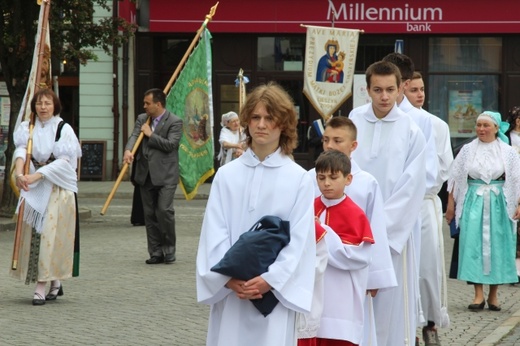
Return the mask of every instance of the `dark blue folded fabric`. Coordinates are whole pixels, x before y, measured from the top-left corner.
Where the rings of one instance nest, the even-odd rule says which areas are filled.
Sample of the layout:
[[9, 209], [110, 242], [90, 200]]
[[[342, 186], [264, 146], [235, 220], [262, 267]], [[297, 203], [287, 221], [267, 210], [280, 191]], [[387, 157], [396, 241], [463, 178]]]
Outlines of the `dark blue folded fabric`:
[[452, 238], [456, 238], [458, 237], [460, 232], [460, 228], [456, 226], [455, 219], [454, 217], [449, 224], [450, 230], [451, 239]]
[[[211, 270], [236, 279], [245, 280], [251, 279], [266, 272], [268, 268], [276, 259], [279, 253], [290, 241], [290, 225], [288, 221], [284, 221], [279, 217], [267, 215], [263, 217], [254, 224], [247, 232], [243, 233], [227, 252], [224, 256]], [[257, 309], [265, 316], [272, 312], [278, 301], [272, 292], [268, 292], [260, 299], [251, 300]]]

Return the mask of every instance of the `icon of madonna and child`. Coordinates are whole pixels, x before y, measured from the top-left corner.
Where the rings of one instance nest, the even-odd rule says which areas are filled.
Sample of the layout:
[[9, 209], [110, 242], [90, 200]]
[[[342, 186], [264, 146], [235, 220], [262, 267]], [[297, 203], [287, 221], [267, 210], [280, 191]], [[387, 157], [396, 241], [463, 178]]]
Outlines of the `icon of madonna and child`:
[[322, 56], [318, 62], [317, 69], [316, 82], [343, 83], [344, 72], [343, 71], [346, 54], [339, 50], [339, 45], [338, 41], [334, 40], [328, 40], [325, 44], [325, 48], [326, 54]]

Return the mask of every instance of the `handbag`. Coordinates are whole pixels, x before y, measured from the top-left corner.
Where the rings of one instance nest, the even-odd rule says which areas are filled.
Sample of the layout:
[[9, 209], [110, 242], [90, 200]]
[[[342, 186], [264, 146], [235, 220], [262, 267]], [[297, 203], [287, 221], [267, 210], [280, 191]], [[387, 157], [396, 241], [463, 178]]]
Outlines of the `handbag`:
[[455, 218], [453, 218], [449, 224], [450, 232], [451, 239], [452, 238], [457, 238], [459, 235], [460, 231], [460, 227], [457, 227], [455, 222]]

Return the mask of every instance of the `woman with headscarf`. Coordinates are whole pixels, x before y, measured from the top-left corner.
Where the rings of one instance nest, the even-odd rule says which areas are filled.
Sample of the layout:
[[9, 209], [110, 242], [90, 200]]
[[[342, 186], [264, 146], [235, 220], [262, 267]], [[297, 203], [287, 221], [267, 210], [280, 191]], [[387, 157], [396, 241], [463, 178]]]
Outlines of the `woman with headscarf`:
[[501, 121], [501, 114], [494, 112], [486, 111], [478, 116], [476, 123], [477, 138], [462, 148], [452, 165], [448, 185], [449, 197], [446, 214], [448, 224], [454, 218], [460, 228], [459, 243], [458, 279], [474, 284], [474, 299], [467, 309], [474, 310], [482, 310], [485, 306], [483, 284], [490, 285], [487, 303], [490, 311], [500, 311], [497, 294], [498, 285], [517, 282], [515, 263], [516, 226], [515, 222], [520, 216], [520, 159], [516, 151], [508, 144], [508, 140], [504, 133], [510, 125]]
[[244, 132], [240, 125], [238, 114], [232, 111], [229, 112], [224, 114], [223, 113], [221, 122], [222, 128], [219, 139], [220, 147], [220, 151], [218, 157], [221, 166], [222, 166], [234, 159], [240, 157], [244, 150], [244, 144], [246, 137]]

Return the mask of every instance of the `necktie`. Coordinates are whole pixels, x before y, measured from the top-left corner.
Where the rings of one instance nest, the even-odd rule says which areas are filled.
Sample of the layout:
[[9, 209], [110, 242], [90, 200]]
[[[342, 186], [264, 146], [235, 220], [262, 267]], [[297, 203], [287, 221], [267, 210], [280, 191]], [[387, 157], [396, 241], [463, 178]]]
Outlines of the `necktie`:
[[160, 120], [156, 118], [156, 119], [153, 120], [152, 125], [152, 131], [154, 131], [159, 121]]

